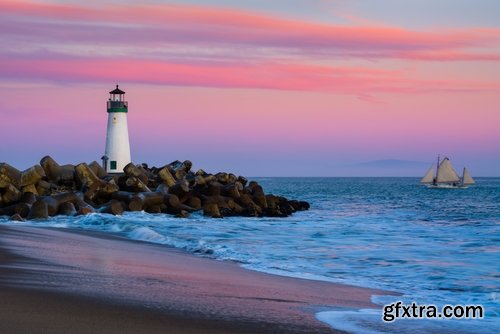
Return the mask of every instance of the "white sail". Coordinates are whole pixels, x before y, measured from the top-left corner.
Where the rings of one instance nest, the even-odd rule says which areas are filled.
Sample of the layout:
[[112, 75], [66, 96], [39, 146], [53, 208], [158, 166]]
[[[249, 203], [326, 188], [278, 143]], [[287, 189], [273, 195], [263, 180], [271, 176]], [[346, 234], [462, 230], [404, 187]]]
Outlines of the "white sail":
[[475, 182], [474, 180], [471, 176], [469, 172], [466, 168], [464, 168], [463, 173], [462, 184], [465, 185], [470, 185], [475, 184]]
[[427, 183], [431, 183], [433, 182], [434, 174], [434, 165], [432, 165], [426, 173], [424, 177], [422, 178], [420, 182], [425, 184]]
[[445, 158], [440, 164], [437, 171], [437, 175], [436, 182], [439, 183], [449, 183], [460, 182], [460, 178], [454, 169], [451, 163], [448, 158]]

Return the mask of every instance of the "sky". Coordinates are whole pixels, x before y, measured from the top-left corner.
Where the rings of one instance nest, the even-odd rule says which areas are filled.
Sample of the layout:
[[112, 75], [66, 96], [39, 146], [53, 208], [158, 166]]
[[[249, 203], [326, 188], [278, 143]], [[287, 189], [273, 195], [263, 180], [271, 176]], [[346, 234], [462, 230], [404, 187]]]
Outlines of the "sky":
[[255, 0], [113, 1], [65, 1], [1, 0], [0, 5], [0, 160], [24, 170], [46, 155], [50, 155], [62, 164], [97, 161], [104, 153], [107, 120], [106, 105], [109, 91], [119, 84], [129, 104], [128, 121], [133, 162], [160, 166], [175, 160], [192, 160], [194, 167], [211, 172], [225, 171], [251, 176], [422, 176], [438, 155], [450, 157], [458, 171], [466, 165], [474, 176], [500, 176], [500, 0]]

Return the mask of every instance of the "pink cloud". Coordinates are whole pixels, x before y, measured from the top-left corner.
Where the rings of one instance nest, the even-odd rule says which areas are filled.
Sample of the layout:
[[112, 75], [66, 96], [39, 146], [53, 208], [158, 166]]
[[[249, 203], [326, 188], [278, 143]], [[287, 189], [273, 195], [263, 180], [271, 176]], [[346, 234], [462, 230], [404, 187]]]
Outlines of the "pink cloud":
[[369, 94], [382, 92], [397, 93], [419, 93], [431, 91], [481, 91], [496, 90], [500, 88], [500, 83], [451, 80], [436, 80], [412, 79], [409, 74], [402, 71], [375, 69], [360, 67], [338, 67], [319, 65], [269, 62], [247, 63], [238, 64], [234, 63], [180, 63], [135, 59], [123, 59], [83, 58], [61, 57], [57, 59], [45, 59], [17, 58], [0, 56], [0, 74], [3, 78], [64, 82], [131, 82], [167, 85], [236, 88], [259, 88], [264, 89], [330, 92], [344, 94], [354, 94], [367, 101], [376, 102]]
[[[500, 30], [482, 28], [458, 30], [418, 31], [373, 24], [358, 26], [330, 25], [282, 18], [264, 14], [212, 7], [174, 4], [133, 6], [125, 5], [68, 5], [9, 0], [0, 2], [0, 29], [5, 36], [4, 49], [0, 51], [0, 75], [9, 79], [61, 82], [134, 82], [160, 85], [263, 89], [324, 92], [353, 95], [370, 104], [384, 103], [382, 99], [372, 95], [379, 93], [423, 93], [436, 91], [461, 92], [490, 91], [500, 89], [498, 81], [473, 80], [471, 75], [458, 76], [448, 79], [434, 78], [432, 74], [422, 75], [418, 69], [400, 70], [373, 62], [362, 66], [354, 65], [360, 58], [372, 60], [403, 59], [414, 69], [417, 61], [455, 61], [498, 62], [500, 57], [495, 48], [500, 42]], [[337, 58], [351, 62], [346, 66], [335, 63]]]
[[[245, 12], [238, 10], [189, 5], [176, 5], [172, 4], [131, 6], [122, 5], [93, 7], [77, 5], [46, 4], [27, 1], [1, 1], [0, 10], [10, 19], [2, 25], [3, 30], [12, 34], [25, 34], [30, 25], [34, 27], [31, 31], [41, 31], [32, 35], [34, 41], [40, 38], [51, 41], [68, 42], [90, 41], [114, 44], [132, 43], [149, 44], [173, 42], [197, 43], [201, 45], [211, 44], [236, 45], [253, 45], [278, 48], [291, 48], [305, 53], [322, 51], [328, 54], [340, 56], [346, 51], [350, 56], [365, 57], [382, 57], [425, 60], [442, 60], [442, 53], [460, 53], [462, 48], [499, 46], [500, 40], [500, 29], [474, 29], [430, 31], [414, 31], [402, 28], [372, 25], [368, 26], [353, 26], [331, 25], [287, 19], [257, 13]], [[448, 60], [498, 60], [499, 54], [490, 52], [484, 55], [480, 52], [474, 53], [468, 52], [466, 57], [448, 57]], [[22, 25], [12, 21], [12, 17], [23, 17]], [[419, 57], [409, 51], [422, 51], [426, 55]], [[34, 18], [36, 22], [25, 19]]]

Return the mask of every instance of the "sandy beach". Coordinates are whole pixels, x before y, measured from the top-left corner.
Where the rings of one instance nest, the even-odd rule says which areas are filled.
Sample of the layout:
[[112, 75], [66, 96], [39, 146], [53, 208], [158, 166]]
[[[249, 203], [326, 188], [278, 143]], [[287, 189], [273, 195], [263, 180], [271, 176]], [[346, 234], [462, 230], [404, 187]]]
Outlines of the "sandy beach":
[[105, 234], [75, 230], [58, 230], [45, 228], [0, 226], [0, 332], [5, 333], [163, 333], [167, 332], [188, 333], [336, 333], [331, 328], [315, 319], [314, 312], [324, 307], [374, 307], [369, 296], [382, 292], [364, 288], [278, 276], [246, 270], [235, 264], [198, 257], [173, 248], [129, 240]]

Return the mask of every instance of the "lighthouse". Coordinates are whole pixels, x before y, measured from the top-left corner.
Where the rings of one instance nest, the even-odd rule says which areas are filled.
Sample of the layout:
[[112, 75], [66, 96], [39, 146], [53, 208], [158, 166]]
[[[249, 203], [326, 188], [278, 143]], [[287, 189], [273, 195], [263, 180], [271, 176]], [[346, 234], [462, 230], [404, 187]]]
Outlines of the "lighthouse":
[[131, 158], [128, 131], [127, 119], [128, 107], [128, 103], [124, 98], [125, 92], [119, 89], [117, 84], [115, 89], [109, 92], [110, 96], [109, 100], [107, 102], [107, 110], [108, 116], [106, 142], [105, 155], [102, 157], [104, 169], [109, 173], [122, 173], [125, 166], [131, 162]]

